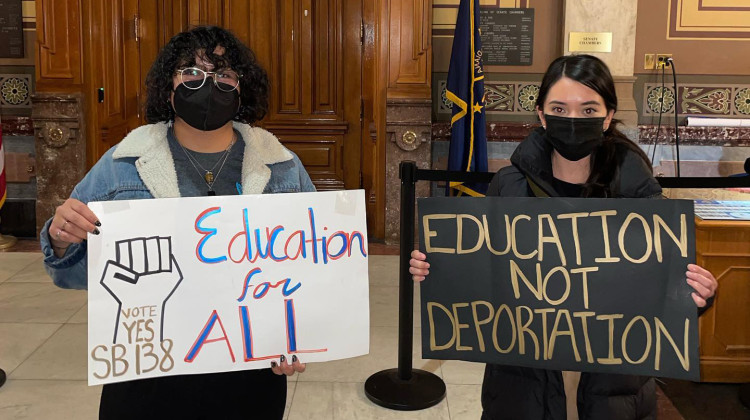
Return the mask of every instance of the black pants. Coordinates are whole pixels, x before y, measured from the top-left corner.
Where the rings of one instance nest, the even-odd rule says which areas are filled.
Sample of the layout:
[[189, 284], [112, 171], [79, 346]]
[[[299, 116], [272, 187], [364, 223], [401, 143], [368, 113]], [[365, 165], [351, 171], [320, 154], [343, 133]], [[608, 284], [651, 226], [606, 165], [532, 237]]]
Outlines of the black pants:
[[99, 415], [101, 419], [157, 419], [162, 420], [175, 418], [184, 419], [283, 419], [286, 398], [286, 376], [275, 374], [269, 369], [210, 374], [171, 376], [104, 385], [101, 397]]
[[[566, 399], [562, 375], [560, 371], [488, 364], [485, 371], [482, 392], [483, 420], [563, 420], [567, 419]], [[653, 378], [639, 376], [583, 372], [581, 376], [577, 392], [577, 407], [580, 420], [652, 420], [656, 418], [656, 386]]]

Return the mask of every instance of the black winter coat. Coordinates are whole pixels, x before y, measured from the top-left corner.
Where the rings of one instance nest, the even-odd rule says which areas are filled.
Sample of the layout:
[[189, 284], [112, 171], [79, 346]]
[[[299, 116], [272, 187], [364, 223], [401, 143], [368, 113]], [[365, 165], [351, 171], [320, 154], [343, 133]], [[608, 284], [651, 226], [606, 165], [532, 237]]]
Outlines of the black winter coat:
[[[561, 371], [548, 370], [487, 364], [482, 390], [483, 420], [566, 420], [566, 401]], [[580, 420], [630, 420], [655, 419], [657, 410], [654, 378], [640, 376], [590, 373], [582, 373], [578, 389], [577, 403]], [[511, 158], [512, 165], [501, 169], [494, 177], [488, 189], [488, 196], [520, 197], [547, 196], [561, 196], [562, 192], [556, 190], [552, 172], [551, 158], [552, 148], [544, 139], [544, 130], [540, 128], [531, 133], [516, 149]], [[619, 159], [617, 170], [619, 174], [610, 186], [612, 197], [637, 198], [655, 197], [661, 195], [661, 188], [652, 175], [652, 171], [646, 161], [623, 145], [618, 151]]]

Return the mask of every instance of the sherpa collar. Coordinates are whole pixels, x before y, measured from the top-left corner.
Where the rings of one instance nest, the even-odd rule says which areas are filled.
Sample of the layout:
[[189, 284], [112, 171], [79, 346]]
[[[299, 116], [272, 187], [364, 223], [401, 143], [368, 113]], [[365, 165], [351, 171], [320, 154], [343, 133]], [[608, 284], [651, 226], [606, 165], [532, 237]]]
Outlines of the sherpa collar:
[[[135, 165], [142, 180], [155, 198], [171, 198], [180, 196], [174, 163], [166, 137], [169, 125], [163, 122], [138, 127], [127, 135], [118, 145], [113, 154], [114, 159], [137, 157]], [[270, 178], [271, 172], [268, 165], [291, 160], [292, 155], [273, 134], [263, 129], [240, 123], [234, 122], [234, 128], [239, 131], [245, 143], [242, 170], [242, 194], [261, 194]]]

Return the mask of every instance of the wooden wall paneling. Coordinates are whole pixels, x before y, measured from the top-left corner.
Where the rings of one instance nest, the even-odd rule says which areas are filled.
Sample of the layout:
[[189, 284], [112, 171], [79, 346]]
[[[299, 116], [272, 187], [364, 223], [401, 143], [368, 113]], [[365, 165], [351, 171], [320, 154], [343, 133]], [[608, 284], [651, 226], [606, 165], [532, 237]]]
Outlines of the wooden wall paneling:
[[[300, 0], [284, 2], [279, 6], [278, 15], [277, 37], [280, 53], [278, 57], [279, 78], [274, 88], [278, 91], [278, 102], [277, 114], [294, 114], [300, 117], [303, 113], [303, 99], [301, 75], [303, 68], [310, 69], [308, 60], [303, 60], [300, 44], [305, 37], [310, 35], [304, 33], [300, 27]], [[306, 51], [309, 58], [310, 48], [308, 44]], [[304, 72], [309, 75], [310, 71]]]
[[[85, 6], [88, 39], [86, 40], [84, 57], [86, 70], [86, 78], [85, 89], [87, 125], [89, 132], [87, 162], [90, 167], [111, 147], [121, 141], [128, 132], [141, 124], [142, 104], [142, 72], [139, 47], [136, 38], [135, 26], [139, 0], [93, 1]], [[103, 87], [103, 101], [99, 102], [99, 91]]]
[[206, 25], [216, 25], [221, 26], [224, 22], [224, 0], [181, 0], [182, 7], [179, 7], [180, 21], [183, 25], [183, 31], [191, 26]]
[[426, 34], [429, 30], [429, 14], [432, 9], [432, 2], [428, 0], [389, 0], [389, 8], [389, 75], [388, 98], [431, 98], [431, 61], [428, 54], [431, 37]]
[[266, 65], [272, 88], [269, 114], [262, 125], [278, 136], [286, 146], [298, 153], [316, 185], [320, 189], [360, 188], [361, 144], [362, 50], [360, 32], [362, 16], [361, 2], [337, 0], [291, 0], [280, 4], [264, 6], [272, 10], [270, 32], [275, 35], [268, 40], [258, 39], [256, 32], [252, 33], [251, 46]]
[[388, 81], [388, 17], [387, 0], [363, 1], [363, 36], [362, 61], [362, 98], [364, 110], [363, 129], [361, 144], [361, 170], [363, 187], [366, 191], [366, 199], [368, 234], [370, 238], [383, 239], [385, 235], [385, 125], [386, 93]]
[[[349, 189], [362, 188], [363, 184], [361, 170], [362, 148], [362, 140], [364, 132], [364, 114], [362, 94], [362, 85], [363, 27], [363, 1], [341, 1], [336, 3], [344, 17], [336, 26], [339, 36], [343, 37], [343, 43], [338, 43], [339, 47], [335, 50], [336, 56], [330, 57], [330, 62], [338, 62], [334, 72], [329, 73], [331, 85], [335, 85], [337, 80], [343, 80], [343, 87], [337, 91], [332, 90], [330, 94], [336, 101], [332, 109], [338, 109], [343, 115], [343, 120], [348, 122], [348, 130], [343, 139], [343, 161], [342, 166], [345, 188]], [[331, 38], [336, 40], [336, 35], [332, 34]]]
[[238, 1], [226, 0], [224, 3], [224, 13], [223, 26], [231, 31], [243, 42], [254, 50], [254, 48], [251, 43], [252, 38], [251, 33], [254, 26], [261, 23], [260, 19], [254, 19], [254, 15], [261, 12], [257, 8], [255, 2], [251, 0]]
[[696, 262], [713, 273], [719, 284], [714, 303], [699, 319], [700, 342], [701, 380], [705, 382], [750, 382], [750, 308], [747, 304], [750, 294], [750, 223], [741, 221], [707, 221], [696, 219]]
[[36, 72], [36, 92], [78, 92], [82, 90], [83, 82], [81, 54], [82, 44], [81, 21], [81, 3], [77, 0], [60, 1], [46, 0], [37, 0], [35, 5], [37, 18]]
[[[349, 92], [348, 88], [359, 90], [359, 86], [343, 86], [342, 90], [337, 89], [337, 75], [341, 75], [342, 68], [337, 63], [340, 57], [346, 53], [339, 45], [338, 37], [346, 37], [348, 32], [355, 31], [358, 39], [361, 20], [356, 18], [357, 14], [344, 15], [343, 19], [355, 17], [349, 21], [337, 22], [336, 16], [343, 12], [333, 9], [331, 4], [321, 1], [314, 13], [314, 27], [311, 31], [315, 54], [312, 58], [315, 79], [311, 85], [313, 89], [313, 99], [311, 112], [317, 115], [334, 115], [337, 111], [337, 105], [341, 103], [342, 97], [345, 91]], [[360, 69], [355, 62], [348, 62], [347, 65], [353, 69]], [[346, 7], [340, 3], [333, 5], [339, 8]], [[356, 81], [356, 77], [349, 77], [345, 81], [352, 80]]]

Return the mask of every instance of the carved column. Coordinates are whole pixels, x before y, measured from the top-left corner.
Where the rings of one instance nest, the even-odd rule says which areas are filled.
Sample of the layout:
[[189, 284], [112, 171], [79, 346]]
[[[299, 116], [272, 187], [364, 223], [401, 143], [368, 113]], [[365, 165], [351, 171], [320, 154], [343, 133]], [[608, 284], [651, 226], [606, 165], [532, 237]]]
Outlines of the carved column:
[[49, 217], [53, 215], [56, 207], [68, 198], [74, 186], [82, 179], [86, 172], [86, 143], [84, 134], [83, 107], [83, 98], [81, 94], [37, 94], [32, 98], [33, 106], [32, 117], [34, 125], [36, 159], [38, 163], [36, 219], [38, 232]]
[[[431, 152], [431, 100], [419, 99], [392, 99], [387, 102], [386, 187], [386, 240], [389, 244], [398, 242], [400, 229], [400, 190], [399, 167], [400, 162], [406, 160], [416, 161], [419, 168], [430, 169], [432, 159]], [[429, 183], [424, 181], [417, 183], [416, 197], [428, 197], [430, 193]]]

